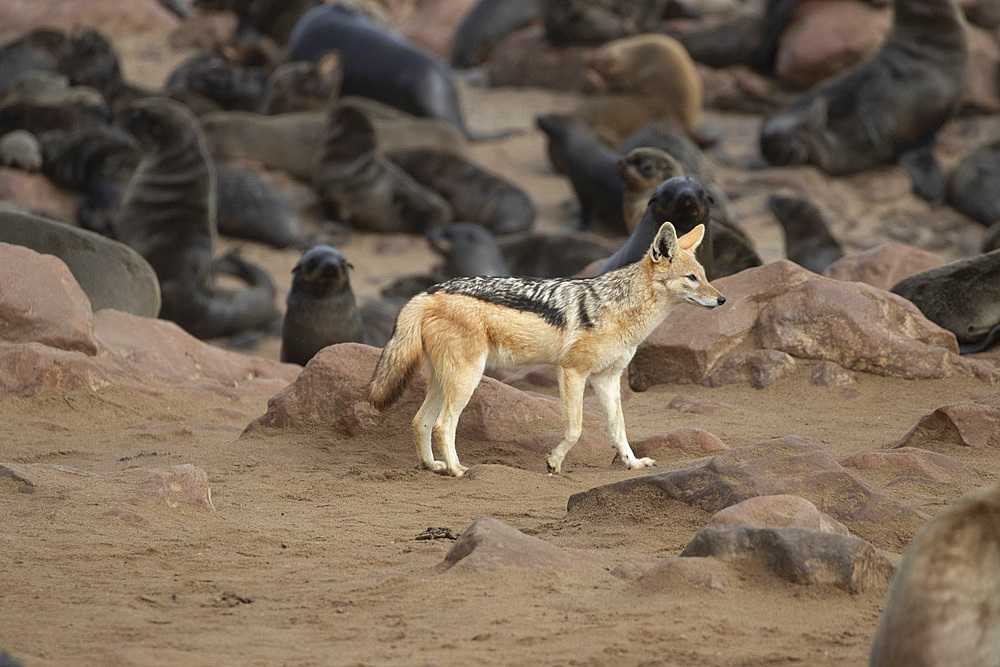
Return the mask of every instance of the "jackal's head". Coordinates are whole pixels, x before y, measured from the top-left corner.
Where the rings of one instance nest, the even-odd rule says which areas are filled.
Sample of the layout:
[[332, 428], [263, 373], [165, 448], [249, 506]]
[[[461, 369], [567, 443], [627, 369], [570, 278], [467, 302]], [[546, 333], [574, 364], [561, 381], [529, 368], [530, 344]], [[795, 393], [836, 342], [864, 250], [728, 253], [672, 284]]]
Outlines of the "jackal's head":
[[696, 258], [695, 251], [703, 240], [705, 232], [704, 224], [700, 224], [679, 239], [671, 222], [663, 222], [647, 254], [652, 265], [654, 289], [663, 293], [664, 298], [676, 301], [683, 301], [709, 308], [724, 304], [726, 298], [708, 282], [703, 268]]

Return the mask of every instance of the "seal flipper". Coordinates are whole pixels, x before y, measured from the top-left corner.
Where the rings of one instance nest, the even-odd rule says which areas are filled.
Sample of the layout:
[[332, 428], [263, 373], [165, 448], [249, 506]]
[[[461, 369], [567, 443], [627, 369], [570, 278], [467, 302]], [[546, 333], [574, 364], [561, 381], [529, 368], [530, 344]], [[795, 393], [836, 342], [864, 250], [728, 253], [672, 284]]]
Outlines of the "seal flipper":
[[944, 175], [940, 164], [932, 152], [933, 135], [910, 148], [900, 153], [897, 158], [897, 162], [908, 174], [911, 180], [913, 192], [936, 207], [944, 204], [946, 185]]

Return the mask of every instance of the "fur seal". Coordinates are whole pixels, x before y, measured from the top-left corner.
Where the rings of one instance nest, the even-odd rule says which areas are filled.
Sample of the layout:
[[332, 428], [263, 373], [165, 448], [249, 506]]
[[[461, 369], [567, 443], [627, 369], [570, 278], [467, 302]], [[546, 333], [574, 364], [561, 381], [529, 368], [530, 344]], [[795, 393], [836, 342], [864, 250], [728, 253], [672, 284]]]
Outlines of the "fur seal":
[[304, 61], [287, 62], [280, 65], [270, 73], [265, 83], [264, 92], [258, 111], [263, 114], [268, 115], [304, 111], [322, 111], [339, 95], [343, 76], [339, 54], [332, 50], [320, 57], [316, 62]]
[[984, 254], [993, 250], [1000, 249], [1000, 220], [989, 227], [983, 239], [981, 250]]
[[625, 2], [618, 0], [562, 0], [557, 2], [546, 2], [544, 6], [543, 21], [547, 38], [552, 42], [561, 46], [601, 44], [641, 32], [654, 32], [666, 12], [668, 0], [632, 0]]
[[576, 275], [588, 266], [599, 260], [607, 258], [615, 250], [615, 246], [609, 240], [594, 233], [574, 231], [542, 232], [527, 232], [499, 237], [497, 241], [512, 275], [546, 278], [567, 277]]
[[264, 66], [243, 66], [215, 53], [201, 53], [179, 64], [168, 76], [163, 88], [163, 95], [186, 105], [197, 115], [220, 110], [233, 110], [254, 111], [258, 109], [264, 96], [265, 85], [270, 73]]
[[59, 257], [67, 266], [88, 297], [94, 311], [110, 308], [146, 317], [157, 317], [161, 306], [160, 289], [156, 275], [147, 261], [133, 249], [122, 243], [74, 226], [52, 221], [15, 206], [0, 203], [0, 241], [27, 247], [41, 253]]
[[831, 234], [820, 211], [810, 202], [800, 198], [772, 195], [769, 199], [769, 207], [784, 230], [786, 257], [805, 268], [820, 275], [830, 264], [844, 256], [841, 246]]
[[4, 94], [9, 86], [24, 72], [35, 71], [56, 70], [60, 56], [68, 41], [66, 34], [59, 30], [48, 28], [40, 28], [32, 31], [22, 38], [9, 43], [0, 48], [0, 95]]
[[557, 171], [562, 167], [567, 175], [581, 206], [579, 228], [587, 231], [595, 226], [615, 234], [624, 233], [623, 206], [624, 186], [618, 174], [617, 163], [620, 157], [618, 153], [600, 143], [584, 122], [571, 116], [557, 115], [541, 115], [536, 118], [536, 125], [547, 135], [550, 158]]
[[680, 34], [677, 38], [695, 61], [714, 68], [723, 68], [735, 65], [744, 65], [763, 72], [772, 72], [780, 38], [790, 22], [799, 0], [749, 0], [741, 4], [733, 15], [720, 21], [703, 22]]
[[995, 185], [1000, 177], [1000, 138], [995, 138], [981, 144], [967, 154], [953, 167], [948, 176], [946, 197], [948, 204], [957, 210], [984, 225], [991, 225], [1000, 219], [1000, 195], [996, 191]]
[[993, 345], [1000, 336], [1000, 249], [954, 262], [910, 276], [896, 283], [889, 290], [913, 302], [928, 319], [955, 334], [962, 354], [979, 352]]
[[24, 130], [15, 130], [0, 136], [0, 165], [10, 167], [29, 172], [36, 172], [40, 170], [43, 162], [41, 145], [34, 135]]
[[353, 268], [340, 251], [327, 245], [318, 245], [306, 250], [292, 270], [293, 278], [281, 331], [280, 361], [305, 365], [321, 348], [343, 342], [366, 342], [359, 312], [349, 278], [349, 270]]
[[892, 580], [869, 656], [870, 667], [888, 667], [898, 665], [946, 666], [951, 665], [995, 665], [1000, 644], [1000, 580], [1000, 486], [995, 484], [963, 496], [926, 523], [908, 546]]
[[684, 175], [684, 169], [680, 162], [667, 152], [653, 147], [641, 147], [630, 151], [618, 160], [617, 165], [619, 176], [625, 187], [623, 199], [623, 215], [625, 226], [629, 234], [634, 231], [640, 220], [649, 200], [660, 183], [672, 177]]
[[[193, 113], [181, 104], [165, 98], [147, 98], [127, 103], [121, 114], [121, 124], [140, 144], [143, 154], [124, 192], [115, 223], [116, 236], [145, 257], [155, 271], [160, 282], [163, 305], [159, 317], [173, 321], [200, 339], [227, 336], [249, 330], [269, 330], [280, 316], [274, 304], [275, 288], [265, 272], [241, 259], [236, 252], [225, 255], [213, 266], [213, 256], [216, 234], [215, 212], [216, 198], [213, 165]], [[249, 287], [238, 292], [224, 291], [215, 286], [215, 269], [245, 281]]]
[[216, 163], [217, 227], [219, 232], [227, 236], [261, 242], [277, 248], [284, 248], [301, 244], [303, 240], [301, 223], [292, 204], [281, 191], [267, 183], [251, 172], [237, 167]]
[[466, 127], [451, 68], [446, 61], [403, 37], [380, 27], [347, 5], [337, 3], [320, 5], [308, 11], [295, 26], [289, 41], [291, 57], [297, 60], [316, 60], [330, 50], [337, 50], [342, 58], [343, 78], [342, 91], [344, 95], [358, 95], [372, 98], [418, 116], [436, 118], [453, 124], [471, 139], [499, 138], [509, 133], [473, 133]]
[[469, 68], [480, 64], [487, 59], [491, 50], [508, 34], [519, 28], [539, 20], [547, 3], [543, 0], [480, 0], [467, 13], [457, 27], [453, 37], [450, 58], [452, 66], [459, 68]]
[[68, 78], [56, 72], [39, 70], [26, 72], [20, 75], [7, 89], [0, 101], [0, 135], [18, 129], [23, 129], [37, 136], [42, 132], [55, 129], [74, 130], [106, 124], [111, 121], [111, 113], [101, 93], [89, 86], [71, 86]]
[[315, 158], [312, 176], [313, 186], [323, 199], [337, 208], [338, 217], [360, 228], [376, 231], [420, 233], [450, 221], [451, 208], [443, 198], [415, 181], [376, 149], [375, 131], [368, 117], [357, 108], [343, 105], [331, 105], [322, 146]]
[[458, 222], [429, 230], [426, 235], [429, 244], [444, 260], [438, 271], [440, 278], [436, 276], [434, 282], [457, 277], [488, 276], [506, 276], [511, 274], [496, 238], [491, 232], [479, 224], [467, 222]]
[[623, 246], [598, 269], [596, 276], [633, 263], [644, 257], [664, 220], [672, 222], [679, 235], [683, 235], [701, 223], [705, 225], [704, 237], [696, 252], [696, 257], [702, 265], [709, 280], [714, 279], [712, 246], [711, 242], [713, 227], [710, 223], [711, 196], [700, 182], [689, 176], [681, 176], [668, 179], [659, 185], [650, 200], [639, 224]]
[[604, 93], [587, 98], [572, 114], [587, 123], [598, 135], [613, 138], [615, 144], [650, 122], [661, 122], [678, 125], [694, 137], [700, 122], [704, 98], [703, 83], [693, 61], [681, 44], [673, 38], [663, 34], [643, 34], [612, 41], [603, 45], [591, 56], [590, 66]]
[[451, 205], [452, 219], [476, 223], [498, 235], [527, 230], [533, 223], [537, 212], [532, 201], [524, 192], [501, 177], [461, 157], [448, 152], [424, 148], [386, 151], [384, 155], [417, 182], [441, 196]]
[[953, 0], [893, 0], [894, 20], [885, 43], [875, 55], [803, 93], [790, 105], [765, 118], [760, 135], [760, 148], [765, 159], [774, 165], [814, 164], [832, 176], [855, 173], [898, 158], [904, 151], [929, 145], [938, 129], [953, 115], [961, 101], [969, 52], [964, 20]]
[[281, 46], [286, 44], [296, 24], [307, 11], [322, 3], [322, 0], [194, 0], [193, 4], [195, 8], [220, 11], [232, 11], [240, 17], [241, 23], [247, 23], [256, 30], [275, 39]]

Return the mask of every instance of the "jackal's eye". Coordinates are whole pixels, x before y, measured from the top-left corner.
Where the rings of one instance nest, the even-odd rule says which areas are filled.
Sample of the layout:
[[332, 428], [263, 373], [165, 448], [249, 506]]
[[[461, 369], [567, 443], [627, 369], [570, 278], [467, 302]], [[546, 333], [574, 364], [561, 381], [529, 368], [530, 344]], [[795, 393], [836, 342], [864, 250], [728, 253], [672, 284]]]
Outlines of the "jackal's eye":
[[697, 277], [695, 274], [691, 273], [685, 277], [689, 280], [693, 282], [697, 282]]

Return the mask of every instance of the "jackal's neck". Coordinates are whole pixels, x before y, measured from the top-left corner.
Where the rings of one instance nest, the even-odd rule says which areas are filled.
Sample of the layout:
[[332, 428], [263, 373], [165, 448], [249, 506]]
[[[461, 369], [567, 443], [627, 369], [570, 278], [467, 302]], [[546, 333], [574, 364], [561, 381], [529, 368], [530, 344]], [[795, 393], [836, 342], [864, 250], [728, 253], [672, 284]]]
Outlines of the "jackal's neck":
[[663, 320], [676, 303], [660, 298], [654, 288], [653, 273], [647, 261], [640, 261], [601, 275], [594, 279], [594, 286], [606, 302], [608, 307], [618, 314], [625, 327], [622, 337], [636, 344], [647, 337]]

